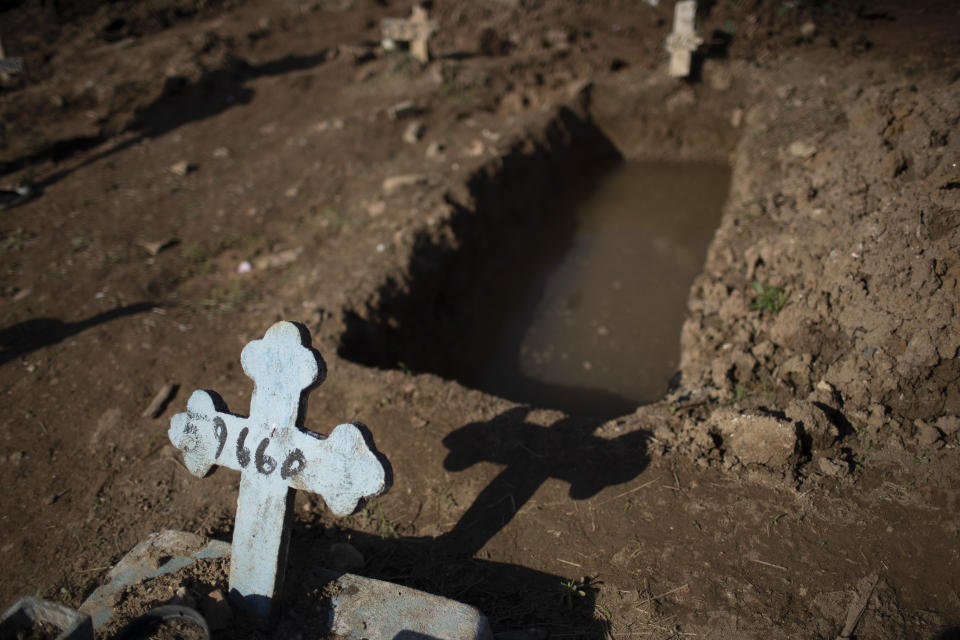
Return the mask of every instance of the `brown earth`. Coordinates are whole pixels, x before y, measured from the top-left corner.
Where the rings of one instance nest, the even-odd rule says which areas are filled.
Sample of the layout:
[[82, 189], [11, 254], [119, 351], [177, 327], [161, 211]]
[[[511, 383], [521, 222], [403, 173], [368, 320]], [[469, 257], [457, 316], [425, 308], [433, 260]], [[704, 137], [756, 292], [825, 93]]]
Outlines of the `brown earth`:
[[[862, 638], [951, 638], [960, 634], [958, 479], [960, 302], [960, 14], [954, 3], [703, 2], [698, 29], [706, 38], [693, 80], [677, 82], [664, 73], [673, 3], [494, 0], [433, 4], [435, 59], [425, 66], [379, 47], [379, 20], [408, 14], [409, 4], [366, 1], [53, 3], [26, 0], [2, 4], [0, 32], [7, 54], [24, 57], [28, 74], [3, 79], [0, 172], [6, 184], [31, 183], [36, 197], [0, 213], [2, 438], [0, 442], [2, 602], [33, 593], [77, 607], [119, 557], [154, 530], [174, 528], [230, 539], [238, 476], [226, 470], [200, 481], [185, 470], [165, 431], [194, 388], [215, 389], [237, 412], [245, 412], [252, 385], [238, 365], [240, 348], [280, 318], [304, 322], [328, 366], [327, 381], [313, 393], [306, 426], [323, 433], [342, 421], [363, 420], [394, 468], [393, 490], [354, 516], [335, 520], [316, 497], [298, 495], [287, 596], [285, 636], [309, 593], [321, 598], [309, 568], [331, 563], [330, 545], [347, 540], [365, 556], [360, 572], [476, 604], [499, 632], [535, 628], [554, 637], [836, 638], [859, 594], [868, 598], [855, 635]], [[638, 159], [723, 161], [734, 170], [730, 194], [703, 269], [690, 292], [676, 385], [663, 400], [607, 421], [518, 405], [445, 379], [488, 290], [559, 202], [555, 186], [619, 155]], [[178, 389], [157, 419], [140, 415], [166, 382]], [[412, 120], [423, 122], [425, 135], [409, 144], [402, 136]], [[412, 116], [391, 108], [412, 101]]]

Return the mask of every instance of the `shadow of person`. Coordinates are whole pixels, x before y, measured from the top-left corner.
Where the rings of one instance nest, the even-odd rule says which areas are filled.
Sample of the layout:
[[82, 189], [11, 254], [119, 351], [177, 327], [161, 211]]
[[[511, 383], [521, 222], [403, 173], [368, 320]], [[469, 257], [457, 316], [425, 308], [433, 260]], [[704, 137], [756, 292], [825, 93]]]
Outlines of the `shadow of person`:
[[144, 302], [116, 308], [76, 322], [64, 322], [55, 318], [33, 318], [0, 330], [0, 345], [3, 349], [0, 353], [0, 365], [40, 348], [52, 345], [93, 326], [125, 316], [146, 312], [158, 307], [155, 303]]

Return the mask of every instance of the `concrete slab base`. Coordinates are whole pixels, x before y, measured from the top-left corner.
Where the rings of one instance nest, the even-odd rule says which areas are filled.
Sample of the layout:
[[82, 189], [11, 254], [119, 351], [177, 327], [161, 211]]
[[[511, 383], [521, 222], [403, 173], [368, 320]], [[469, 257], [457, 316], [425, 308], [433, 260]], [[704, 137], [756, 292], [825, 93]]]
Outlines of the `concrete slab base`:
[[175, 572], [200, 560], [223, 558], [230, 556], [230, 543], [206, 539], [191, 533], [169, 530], [152, 534], [123, 557], [120, 561], [107, 575], [108, 582], [95, 590], [80, 607], [80, 611], [90, 616], [94, 629], [98, 629], [111, 619], [116, 598], [124, 588], [151, 578]]
[[[314, 630], [318, 638], [330, 630], [339, 635], [358, 640], [493, 640], [487, 619], [474, 607], [438, 596], [391, 583], [347, 573], [337, 573], [320, 569], [316, 574], [322, 582], [331, 582], [330, 629]], [[230, 556], [231, 544], [219, 541], [210, 541], [191, 533], [168, 530], [152, 534], [132, 550], [107, 574], [108, 582], [94, 591], [80, 607], [80, 611], [90, 617], [94, 629], [102, 627], [112, 616], [112, 607], [119, 593], [126, 587], [160, 575], [172, 573], [200, 560], [222, 558]], [[302, 638], [311, 639], [311, 630], [304, 629]]]

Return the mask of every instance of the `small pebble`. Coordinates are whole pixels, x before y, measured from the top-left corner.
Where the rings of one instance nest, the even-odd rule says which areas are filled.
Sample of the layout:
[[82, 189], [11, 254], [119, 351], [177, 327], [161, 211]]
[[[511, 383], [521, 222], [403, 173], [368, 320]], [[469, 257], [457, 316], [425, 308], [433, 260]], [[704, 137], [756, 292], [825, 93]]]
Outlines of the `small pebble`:
[[425, 126], [422, 122], [416, 121], [418, 122], [413, 122], [408, 125], [403, 135], [403, 141], [409, 144], [416, 144], [422, 137], [425, 130]]
[[194, 170], [195, 170], [195, 166], [189, 162], [185, 160], [173, 164], [170, 168], [170, 171], [176, 175], [181, 177], [185, 176]]
[[744, 110], [741, 108], [735, 108], [731, 113], [730, 123], [733, 128], [739, 128], [742, 123], [744, 114]]
[[803, 141], [796, 141], [791, 143], [788, 149], [789, 152], [792, 156], [805, 159], [809, 158], [816, 154], [816, 147]]
[[382, 186], [383, 190], [386, 195], [391, 195], [403, 188], [407, 187], [423, 185], [427, 182], [426, 176], [415, 174], [408, 174], [388, 177], [383, 181]]
[[375, 217], [381, 215], [385, 212], [386, 208], [386, 204], [383, 200], [378, 200], [373, 202], [369, 203], [367, 207], [368, 213], [371, 217]]
[[397, 120], [415, 116], [419, 111], [412, 101], [405, 101], [391, 106], [388, 110], [388, 114], [391, 120]]

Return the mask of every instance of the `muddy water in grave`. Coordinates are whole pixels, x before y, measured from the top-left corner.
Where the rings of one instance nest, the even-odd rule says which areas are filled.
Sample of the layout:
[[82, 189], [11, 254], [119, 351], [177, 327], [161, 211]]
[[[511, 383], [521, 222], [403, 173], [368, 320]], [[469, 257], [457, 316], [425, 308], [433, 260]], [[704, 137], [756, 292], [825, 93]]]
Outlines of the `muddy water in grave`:
[[661, 399], [678, 367], [680, 336], [689, 288], [703, 264], [708, 244], [718, 224], [730, 181], [729, 167], [715, 164], [624, 162], [608, 173], [575, 188], [571, 207], [545, 221], [521, 259], [510, 266], [506, 278], [483, 307], [486, 312], [472, 336], [471, 355], [459, 361], [465, 365], [456, 377], [469, 386], [518, 402], [584, 415], [608, 418], [629, 413], [641, 404]]

